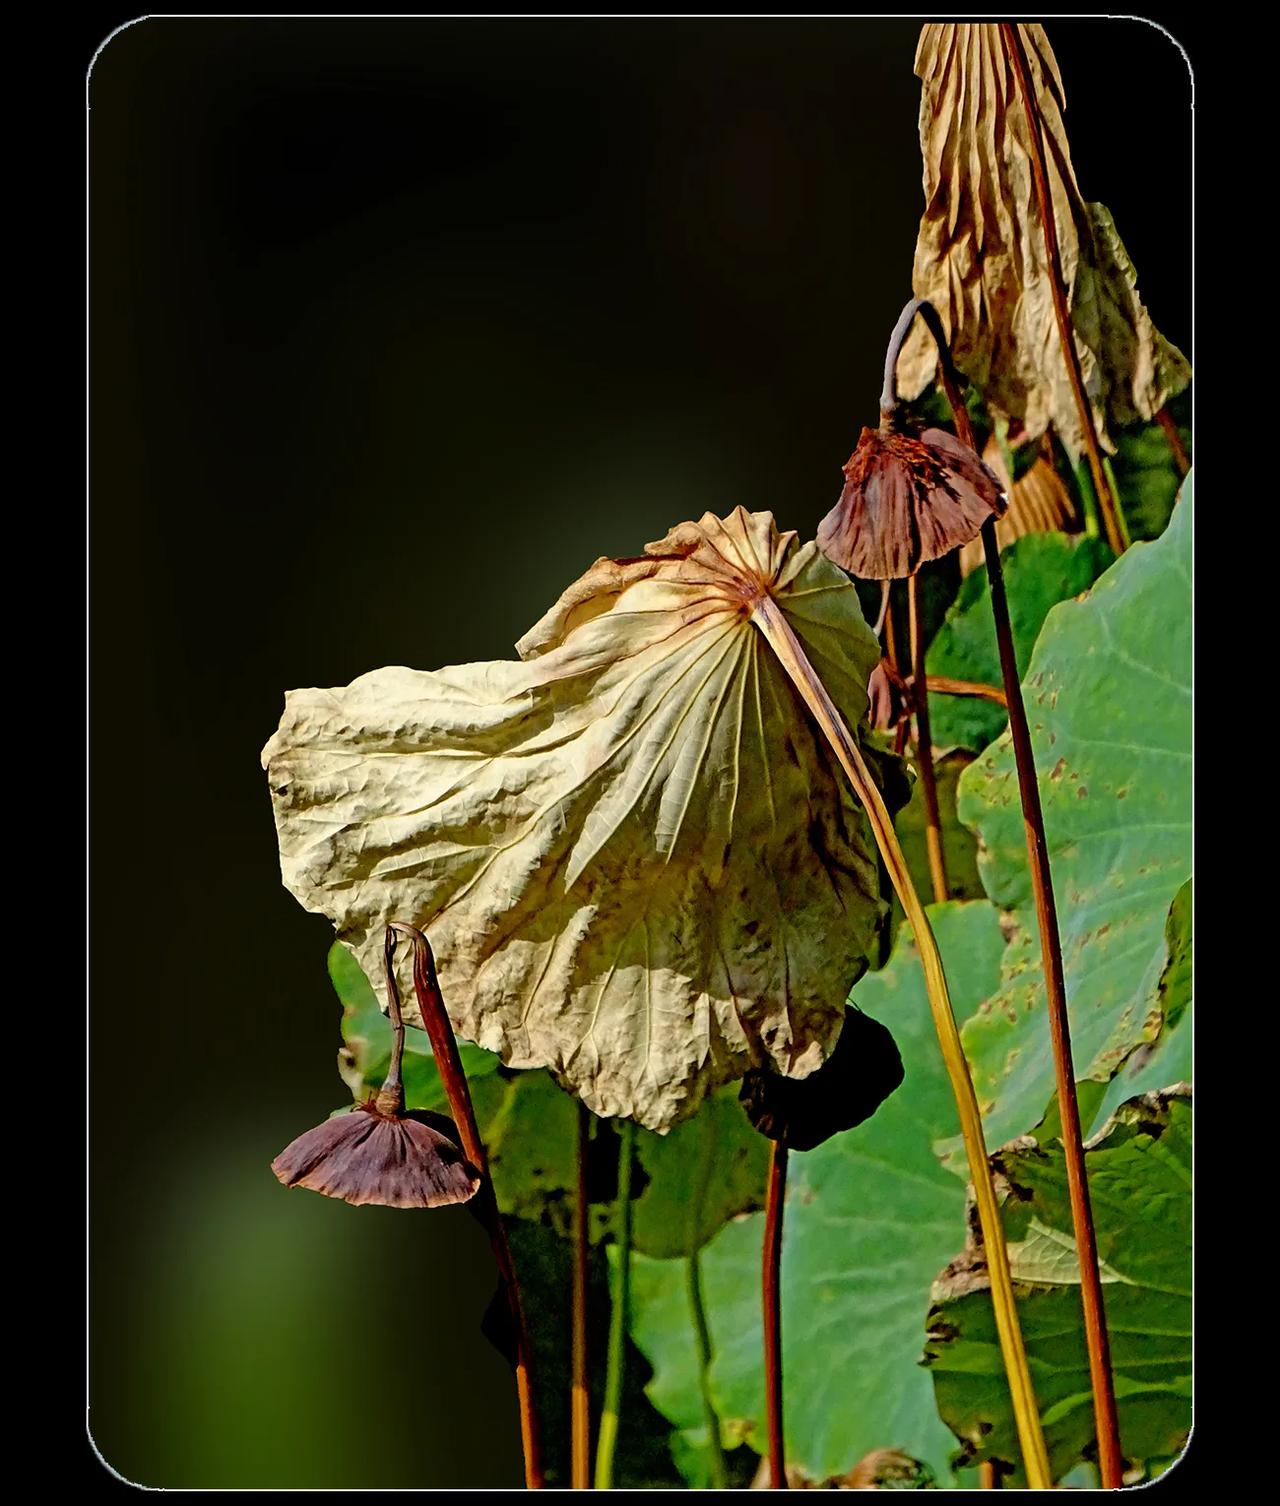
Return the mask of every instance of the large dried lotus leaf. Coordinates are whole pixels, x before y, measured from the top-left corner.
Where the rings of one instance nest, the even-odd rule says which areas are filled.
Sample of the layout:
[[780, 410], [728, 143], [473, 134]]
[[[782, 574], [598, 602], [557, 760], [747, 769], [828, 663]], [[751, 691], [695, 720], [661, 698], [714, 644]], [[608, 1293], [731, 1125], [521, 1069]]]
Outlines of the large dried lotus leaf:
[[[1053, 424], [1072, 456], [1079, 458], [1084, 442], [1056, 324], [1043, 225], [1034, 185], [1026, 114], [995, 23], [925, 25], [914, 67], [922, 82], [920, 125], [926, 207], [920, 226], [913, 273], [913, 291], [939, 309], [957, 365], [981, 391], [991, 413], [1022, 421], [1033, 439]], [[1086, 390], [1103, 444], [1112, 449], [1108, 429], [1151, 417], [1191, 379], [1183, 355], [1158, 333], [1136, 292], [1137, 275], [1105, 207], [1085, 201], [1075, 179], [1063, 118], [1065, 96], [1058, 68], [1042, 26], [1018, 25], [1044, 127], [1045, 164], [1070, 312]], [[938, 352], [919, 322], [904, 347], [897, 369], [900, 396], [917, 397], [934, 378]]]
[[[307, 908], [326, 914], [381, 991], [383, 926], [394, 917], [422, 926], [434, 943], [445, 1000], [460, 1035], [500, 1054], [511, 1067], [548, 1067], [593, 1110], [664, 1130], [693, 1111], [708, 1091], [758, 1065], [799, 1077], [819, 1067], [838, 1037], [848, 990], [865, 969], [880, 911], [876, 859], [864, 815], [749, 613], [764, 592], [775, 598], [850, 726], [862, 722], [877, 648], [848, 579], [815, 548], [744, 510], [679, 526], [638, 560], [599, 560], [519, 644], [524, 662], [482, 663], [429, 672], [386, 667], [339, 689], [291, 691], [280, 727], [263, 752], [275, 806], [284, 883]], [[401, 992], [411, 1024], [417, 1017], [405, 961]]]

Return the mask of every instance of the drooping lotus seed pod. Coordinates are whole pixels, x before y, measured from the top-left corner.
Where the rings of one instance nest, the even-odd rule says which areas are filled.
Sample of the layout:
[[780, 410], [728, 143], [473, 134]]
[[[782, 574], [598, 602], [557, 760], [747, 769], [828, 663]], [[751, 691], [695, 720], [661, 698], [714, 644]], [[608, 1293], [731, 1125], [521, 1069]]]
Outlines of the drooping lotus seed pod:
[[272, 1161], [272, 1169], [283, 1185], [303, 1187], [357, 1206], [369, 1204], [396, 1207], [436, 1207], [469, 1201], [480, 1187], [480, 1175], [451, 1140], [427, 1122], [428, 1115], [384, 1109], [382, 1093], [347, 1112], [329, 1119], [298, 1137]]
[[1000, 481], [967, 446], [945, 431], [930, 428], [915, 438], [885, 423], [878, 429], [864, 428], [854, 451], [844, 468], [845, 482], [839, 501], [818, 527], [817, 542], [828, 558], [857, 577], [882, 580], [911, 576], [923, 564], [939, 558], [975, 538], [988, 518], [1002, 516], [1006, 504]]
[[436, 1207], [469, 1201], [481, 1186], [481, 1174], [448, 1135], [430, 1121], [452, 1130], [452, 1122], [440, 1115], [406, 1111], [402, 1075], [405, 1030], [398, 995], [391, 990], [392, 1051], [387, 1075], [378, 1093], [347, 1113], [334, 1116], [295, 1139], [272, 1161], [272, 1170], [285, 1187], [300, 1186], [357, 1206], [371, 1204], [396, 1207]]

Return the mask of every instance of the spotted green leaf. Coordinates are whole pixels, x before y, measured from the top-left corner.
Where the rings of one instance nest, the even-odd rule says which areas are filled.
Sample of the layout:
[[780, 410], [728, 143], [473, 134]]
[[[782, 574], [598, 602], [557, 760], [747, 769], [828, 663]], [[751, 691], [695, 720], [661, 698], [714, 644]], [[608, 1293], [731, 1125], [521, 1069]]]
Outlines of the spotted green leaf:
[[[1102, 540], [1051, 532], [1025, 534], [1002, 551], [1001, 557], [1017, 660], [1022, 667], [1028, 664], [1049, 609], [1091, 587], [1113, 557]], [[998, 686], [1002, 681], [987, 572], [982, 568], [969, 574], [927, 653], [926, 673]], [[939, 748], [955, 745], [979, 751], [993, 741], [1007, 726], [1007, 715], [1001, 706], [983, 699], [931, 693], [929, 702], [932, 738]]]
[[[1110, 1342], [1123, 1453], [1132, 1466], [1140, 1469], [1179, 1453], [1189, 1433], [1191, 1414], [1191, 1105], [1187, 1089], [1142, 1096], [1123, 1104], [1086, 1152]], [[1013, 1275], [1019, 1286], [1019, 1311], [1054, 1476], [1060, 1478], [1093, 1452], [1095, 1437], [1087, 1354], [1080, 1312], [1078, 1273], [1062, 1146], [1019, 1142], [992, 1158], [1010, 1188], [1003, 1207]], [[997, 1460], [1014, 1471], [1010, 1484], [1020, 1484], [1019, 1455], [984, 1266], [972, 1249], [943, 1273], [935, 1288], [927, 1356], [941, 1414], [963, 1441], [968, 1462]]]
[[[1085, 599], [1056, 606], [1045, 622], [1024, 682], [1056, 896], [1077, 1080], [1106, 1083], [1137, 1047], [1157, 1037], [1162, 1023], [1160, 983], [1169, 956], [1164, 926], [1173, 897], [1191, 874], [1191, 494], [1189, 481], [1165, 535], [1153, 543], [1135, 545], [1105, 573]], [[982, 880], [995, 904], [1012, 912], [1013, 930], [999, 989], [965, 1026], [963, 1036], [986, 1117], [988, 1144], [999, 1144], [1036, 1126], [1055, 1092], [1038, 937], [1012, 747], [1006, 734], [961, 776], [959, 817], [978, 834]]]

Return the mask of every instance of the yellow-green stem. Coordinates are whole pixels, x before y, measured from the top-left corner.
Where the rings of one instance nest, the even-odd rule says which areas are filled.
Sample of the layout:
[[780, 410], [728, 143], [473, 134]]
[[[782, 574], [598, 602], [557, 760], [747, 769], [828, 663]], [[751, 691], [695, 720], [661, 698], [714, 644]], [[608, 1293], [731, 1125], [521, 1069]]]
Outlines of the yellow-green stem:
[[615, 1236], [616, 1262], [613, 1282], [604, 1397], [597, 1441], [594, 1482], [596, 1489], [612, 1489], [613, 1467], [619, 1425], [625, 1364], [625, 1347], [629, 1310], [632, 1209], [631, 1196], [631, 1174], [635, 1140], [635, 1122], [623, 1119], [619, 1124], [620, 1140], [617, 1199], [615, 1207]]
[[869, 818], [875, 840], [913, 932], [923, 968], [930, 1007], [957, 1108], [977, 1205], [997, 1329], [1027, 1481], [1032, 1489], [1052, 1489], [1047, 1451], [1017, 1314], [1006, 1242], [983, 1134], [981, 1116], [951, 1004], [939, 949], [916, 890], [887, 810], [855, 740], [778, 605], [765, 596], [754, 605], [752, 617], [786, 670], [839, 760]]
[[721, 1425], [710, 1388], [710, 1372], [713, 1356], [711, 1337], [702, 1289], [699, 1251], [695, 1246], [686, 1257], [687, 1286], [698, 1361], [698, 1381], [708, 1439], [710, 1486], [715, 1489], [726, 1489], [728, 1484], [727, 1468], [721, 1438]]
[[1116, 519], [1122, 543], [1126, 549], [1132, 544], [1131, 536], [1111, 458], [1104, 454], [1102, 458], [1103, 469], [1116, 504]]

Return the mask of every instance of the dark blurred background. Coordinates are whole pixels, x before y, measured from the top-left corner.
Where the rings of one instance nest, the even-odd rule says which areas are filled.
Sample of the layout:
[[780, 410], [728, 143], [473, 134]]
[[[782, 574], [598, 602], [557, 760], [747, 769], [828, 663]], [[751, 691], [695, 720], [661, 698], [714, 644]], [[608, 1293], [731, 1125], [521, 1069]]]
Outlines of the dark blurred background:
[[[331, 930], [280, 887], [270, 803], [258, 758], [291, 686], [343, 684], [369, 668], [498, 658], [598, 554], [635, 552], [682, 519], [744, 503], [809, 536], [838, 493], [841, 465], [875, 407], [885, 340], [909, 288], [921, 193], [913, 21], [273, 20], [146, 20], [112, 38], [90, 75], [91, 594], [91, 1432], [106, 1461], [129, 1480], [160, 1486], [514, 1486], [521, 1478], [511, 1376], [477, 1330], [494, 1281], [484, 1236], [461, 1208], [413, 1218], [280, 1189], [268, 1164], [287, 1141], [349, 1098], [335, 1071], [339, 1008], [324, 971]], [[1048, 22], [1067, 88], [1067, 123], [1082, 190], [1112, 208], [1157, 326], [1190, 355], [1190, 77], [1174, 45], [1139, 21]]]

